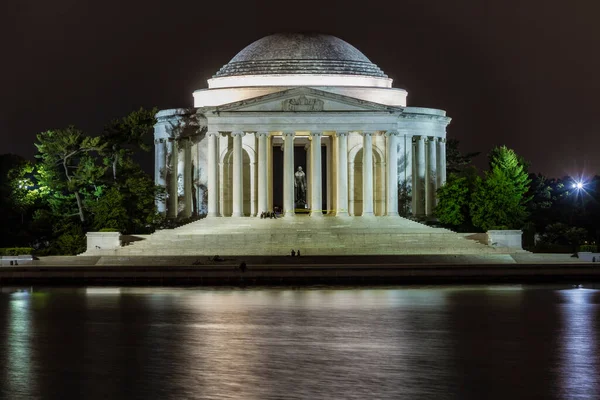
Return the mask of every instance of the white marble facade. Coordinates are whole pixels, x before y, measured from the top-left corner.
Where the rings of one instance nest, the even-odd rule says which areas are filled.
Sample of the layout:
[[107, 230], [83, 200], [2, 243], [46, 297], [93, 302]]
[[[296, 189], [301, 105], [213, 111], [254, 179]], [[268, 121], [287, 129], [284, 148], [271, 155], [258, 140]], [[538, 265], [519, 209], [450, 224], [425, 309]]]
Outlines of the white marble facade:
[[[391, 88], [391, 80], [354, 47], [333, 36], [301, 34], [279, 34], [260, 39], [247, 47], [209, 81], [209, 88], [194, 92], [195, 108], [163, 110], [158, 113], [155, 131], [156, 183], [166, 189], [167, 196], [157, 199], [159, 211], [172, 218], [203, 214], [226, 217], [258, 216], [265, 211], [272, 211], [274, 206], [282, 206], [285, 217], [294, 215], [294, 148], [299, 145], [306, 149], [308, 200], [312, 218], [325, 214], [341, 216], [398, 216], [398, 187], [406, 187], [412, 197], [411, 212], [416, 217], [431, 216], [436, 202], [435, 192], [446, 180], [446, 128], [450, 120], [442, 110], [406, 106], [406, 90]], [[283, 168], [283, 188], [273, 186], [273, 168]], [[274, 166], [272, 147], [282, 148], [284, 165]], [[283, 204], [273, 204], [274, 190], [283, 190]], [[322, 146], [326, 148], [324, 157], [314, 150]], [[321, 198], [327, 198], [326, 204], [319, 206]], [[321, 178], [327, 192], [322, 194]]]

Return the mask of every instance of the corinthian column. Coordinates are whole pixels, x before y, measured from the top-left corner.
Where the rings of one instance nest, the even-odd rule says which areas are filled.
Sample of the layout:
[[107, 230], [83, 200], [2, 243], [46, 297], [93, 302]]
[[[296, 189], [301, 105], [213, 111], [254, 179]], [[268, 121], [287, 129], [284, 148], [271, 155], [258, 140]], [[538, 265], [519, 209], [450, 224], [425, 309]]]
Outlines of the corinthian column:
[[268, 211], [268, 205], [267, 201], [268, 193], [267, 186], [268, 176], [267, 161], [267, 144], [268, 132], [257, 132], [258, 140], [258, 206], [257, 215]]
[[337, 158], [338, 162], [337, 169], [337, 187], [336, 191], [337, 195], [337, 205], [336, 216], [348, 216], [348, 173], [347, 150], [347, 133], [336, 132], [338, 147], [338, 151]]
[[218, 189], [217, 185], [218, 179], [218, 166], [217, 143], [217, 139], [218, 133], [214, 132], [207, 133], [208, 143], [207, 166], [208, 177], [207, 182], [208, 197], [207, 212], [207, 217], [216, 217], [218, 214]]
[[192, 165], [191, 144], [190, 139], [186, 137], [181, 139], [183, 148], [182, 150], [183, 158], [183, 167], [181, 172], [183, 184], [183, 195], [184, 207], [182, 217], [189, 218], [192, 214]]
[[416, 167], [415, 187], [413, 190], [413, 195], [415, 198], [415, 206], [414, 215], [419, 216], [423, 216], [425, 212], [424, 202], [425, 202], [425, 152], [425, 136], [416, 136], [416, 153], [415, 157]]
[[[156, 185], [166, 189], [166, 175], [167, 171], [166, 167], [165, 144], [165, 139], [155, 139], [155, 183]], [[156, 200], [156, 204], [158, 212], [163, 213], [166, 211], [166, 206], [165, 199], [161, 197], [162, 198]]]
[[437, 186], [438, 188], [442, 186], [446, 183], [446, 138], [438, 138], [438, 147], [437, 170], [437, 174], [438, 182]]
[[436, 160], [436, 156], [437, 138], [433, 137], [427, 141], [427, 150], [428, 154], [427, 158], [426, 179], [426, 204], [425, 211], [427, 216], [432, 216], [435, 204], [436, 193], [437, 177], [436, 168], [437, 164]]
[[322, 134], [320, 133], [310, 132], [311, 140], [311, 213], [311, 217], [323, 217], [322, 208], [322, 179], [321, 140]]
[[231, 134], [233, 138], [233, 202], [233, 210], [232, 217], [243, 217], [243, 159], [242, 140], [243, 132], [233, 132]]
[[168, 163], [167, 170], [168, 170], [167, 177], [167, 193], [168, 197], [167, 206], [167, 216], [170, 218], [177, 218], [178, 212], [178, 178], [177, 174], [178, 172], [178, 150], [177, 141], [171, 138], [167, 143], [167, 159]]
[[363, 132], [363, 209], [362, 216], [374, 216], [373, 207], [373, 167], [372, 144], [372, 132]]
[[387, 212], [386, 216], [398, 216], [398, 173], [397, 132], [389, 131], [386, 134], [386, 150], [387, 182], [387, 202], [386, 206]]
[[283, 133], [284, 143], [284, 208], [283, 212], [285, 217], [290, 217], [294, 216], [294, 140], [295, 132], [287, 132]]

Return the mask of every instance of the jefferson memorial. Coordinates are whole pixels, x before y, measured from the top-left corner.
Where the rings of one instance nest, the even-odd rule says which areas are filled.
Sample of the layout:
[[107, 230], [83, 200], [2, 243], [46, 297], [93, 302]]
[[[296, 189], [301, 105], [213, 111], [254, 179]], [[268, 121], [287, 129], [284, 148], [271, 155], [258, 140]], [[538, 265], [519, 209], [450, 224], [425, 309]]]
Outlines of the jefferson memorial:
[[446, 128], [450, 121], [443, 110], [407, 106], [407, 91], [392, 87], [392, 80], [355, 47], [336, 37], [322, 34], [276, 34], [259, 39], [242, 50], [208, 80], [208, 88], [194, 91], [194, 108], [162, 110], [158, 113], [155, 128], [155, 181], [165, 189], [166, 195], [157, 198], [158, 209], [168, 217], [184, 219], [193, 215], [205, 215], [209, 217], [172, 229], [160, 230], [150, 235], [140, 235], [132, 245], [121, 246], [118, 233], [88, 233], [88, 255], [138, 256], [143, 255], [288, 255], [291, 249], [301, 250], [303, 255], [409, 255], [432, 254], [492, 255], [507, 252], [442, 228], [431, 227], [419, 222], [432, 216], [436, 200], [435, 192], [446, 180]]
[[417, 218], [431, 217], [436, 200], [435, 192], [446, 180], [446, 128], [450, 121], [443, 110], [407, 106], [407, 90], [392, 87], [392, 80], [362, 53], [350, 44], [334, 36], [322, 34], [275, 34], [255, 41], [242, 50], [208, 80], [208, 88], [193, 92], [194, 108], [161, 110], [157, 115], [155, 130], [155, 182], [166, 189], [167, 196], [157, 200], [159, 211], [172, 218], [203, 214], [209, 217], [256, 217], [275, 210], [287, 217], [306, 212], [312, 218], [330, 216], [398, 216], [399, 190], [412, 200], [404, 209]]

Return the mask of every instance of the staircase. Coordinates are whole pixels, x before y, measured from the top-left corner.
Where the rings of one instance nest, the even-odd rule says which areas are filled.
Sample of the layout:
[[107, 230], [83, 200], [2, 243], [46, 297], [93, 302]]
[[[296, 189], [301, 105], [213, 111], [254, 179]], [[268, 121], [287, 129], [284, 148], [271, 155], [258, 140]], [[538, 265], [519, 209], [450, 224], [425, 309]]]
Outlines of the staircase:
[[515, 250], [493, 248], [442, 228], [433, 228], [414, 221], [398, 217], [335, 217], [325, 216], [319, 219], [304, 215], [299, 215], [294, 217], [273, 219], [216, 217], [203, 219], [175, 229], [158, 231], [142, 240], [108, 253], [96, 254], [124, 256], [142, 255], [146, 256], [161, 255], [183, 256], [188, 255], [288, 255], [292, 250], [300, 250], [303, 255], [405, 255], [428, 254], [471, 254], [478, 255], [511, 253]]

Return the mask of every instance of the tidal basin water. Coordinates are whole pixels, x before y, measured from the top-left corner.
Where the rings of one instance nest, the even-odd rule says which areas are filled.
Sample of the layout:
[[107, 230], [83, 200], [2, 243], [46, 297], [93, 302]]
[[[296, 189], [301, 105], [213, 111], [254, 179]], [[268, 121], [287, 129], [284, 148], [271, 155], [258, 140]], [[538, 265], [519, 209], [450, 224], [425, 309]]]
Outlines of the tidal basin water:
[[2, 288], [0, 295], [0, 399], [531, 399], [600, 399], [600, 291], [592, 288], [504, 285], [500, 286], [408, 287], [376, 288], [266, 288], [244, 289], [174, 288], [78, 288], [74, 289]]

